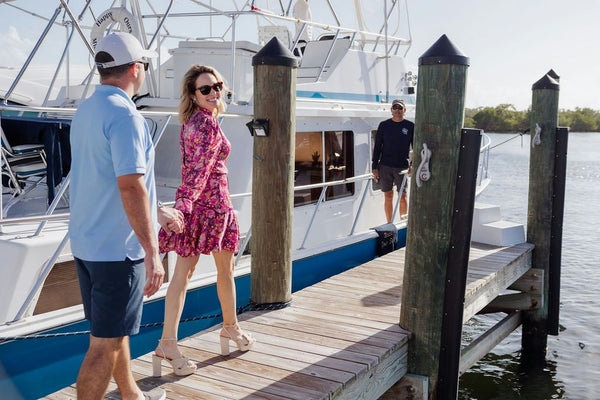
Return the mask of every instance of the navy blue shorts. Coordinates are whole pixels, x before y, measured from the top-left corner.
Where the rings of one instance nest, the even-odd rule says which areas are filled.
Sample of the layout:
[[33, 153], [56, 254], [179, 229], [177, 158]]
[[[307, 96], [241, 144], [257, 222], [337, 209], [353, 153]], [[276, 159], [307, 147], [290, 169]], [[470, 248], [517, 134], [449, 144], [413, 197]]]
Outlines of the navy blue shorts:
[[83, 303], [85, 318], [90, 321], [91, 333], [94, 337], [107, 338], [120, 337], [133, 335], [139, 332], [143, 303], [143, 290], [145, 283], [145, 270], [143, 259], [132, 261], [128, 259], [124, 261], [107, 262], [87, 261], [75, 258]]

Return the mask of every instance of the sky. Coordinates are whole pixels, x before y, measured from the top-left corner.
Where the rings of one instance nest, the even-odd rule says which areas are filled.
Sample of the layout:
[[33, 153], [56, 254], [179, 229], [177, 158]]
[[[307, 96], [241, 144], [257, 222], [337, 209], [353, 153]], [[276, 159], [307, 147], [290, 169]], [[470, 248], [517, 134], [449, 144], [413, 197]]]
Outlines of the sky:
[[[406, 56], [407, 65], [418, 73], [418, 58], [444, 33], [471, 61], [467, 74], [466, 107], [471, 108], [512, 104], [519, 110], [526, 110], [531, 104], [531, 85], [552, 69], [560, 76], [559, 106], [562, 110], [587, 107], [600, 111], [600, 52], [598, 44], [600, 37], [600, 0], [504, 0], [500, 1], [480, 0], [407, 0], [411, 35], [413, 43]], [[20, 66], [45, 25], [44, 21], [31, 25], [31, 17], [0, 3], [0, 65]], [[46, 0], [16, 0], [13, 4], [27, 6], [34, 4], [41, 15], [50, 16], [57, 2]], [[362, 0], [365, 14], [383, 12], [382, 0]], [[323, 1], [310, 0], [314, 20], [319, 13], [328, 13]], [[343, 26], [351, 26], [355, 16], [344, 14], [353, 7], [343, 7], [339, 15]], [[409, 31], [403, 30], [398, 35], [407, 36]], [[405, 0], [400, 0], [403, 11]]]

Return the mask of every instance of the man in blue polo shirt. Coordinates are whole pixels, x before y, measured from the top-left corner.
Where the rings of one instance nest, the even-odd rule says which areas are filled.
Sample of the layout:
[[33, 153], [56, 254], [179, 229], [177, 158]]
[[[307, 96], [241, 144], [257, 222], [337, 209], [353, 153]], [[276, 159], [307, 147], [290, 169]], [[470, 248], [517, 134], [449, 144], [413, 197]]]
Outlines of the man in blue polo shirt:
[[157, 199], [154, 178], [154, 148], [147, 124], [130, 99], [140, 88], [144, 81], [149, 58], [156, 57], [156, 53], [143, 48], [135, 37], [126, 33], [112, 33], [103, 38], [97, 45], [95, 59], [101, 80], [93, 95], [81, 104], [72, 121], [71, 130], [72, 163], [70, 192], [71, 212], [69, 231], [72, 251], [77, 267], [86, 319], [90, 320], [90, 343], [77, 380], [77, 399], [102, 399], [113, 375], [123, 399], [165, 399], [164, 389], [143, 393], [138, 387], [131, 372], [130, 361], [129, 336], [138, 332], [141, 319], [143, 296], [152, 296], [163, 283], [164, 271], [159, 255], [155, 228], [157, 220]]

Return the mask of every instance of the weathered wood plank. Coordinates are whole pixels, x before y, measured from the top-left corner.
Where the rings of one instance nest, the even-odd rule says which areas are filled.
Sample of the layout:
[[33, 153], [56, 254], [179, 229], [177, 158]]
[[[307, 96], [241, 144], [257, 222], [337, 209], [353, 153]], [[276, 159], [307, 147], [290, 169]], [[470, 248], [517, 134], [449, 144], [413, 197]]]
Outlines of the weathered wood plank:
[[[301, 392], [308, 393], [313, 392], [322, 394], [334, 391], [338, 385], [332, 381], [316, 377], [307, 378], [305, 374], [295, 374], [279, 368], [261, 364], [257, 364], [237, 357], [224, 357], [217, 353], [217, 348], [212, 352], [205, 351], [189, 346], [182, 346], [184, 353], [194, 360], [198, 360], [201, 365], [211, 365], [228, 370], [244, 373], [253, 376], [261, 377], [301, 388]], [[310, 395], [311, 399], [315, 396]]]
[[526, 243], [525, 244], [517, 245], [507, 249], [503, 248], [498, 252], [504, 252], [503, 264], [496, 264], [495, 268], [490, 270], [490, 274], [484, 285], [479, 282], [467, 284], [465, 296], [465, 303], [463, 317], [463, 321], [466, 321], [481, 310], [509, 286], [524, 274], [531, 266], [531, 253], [533, 246]]
[[520, 278], [507, 288], [511, 290], [516, 290], [529, 293], [536, 293], [540, 294], [542, 293], [544, 278], [544, 271], [536, 268], [532, 268]]
[[[272, 379], [267, 377], [250, 374], [245, 371], [235, 370], [224, 368], [215, 364], [205, 363], [199, 363], [198, 368], [195, 374], [199, 379], [193, 383], [194, 390], [203, 390], [203, 384], [204, 380], [212, 380], [230, 383], [234, 382], [238, 385], [246, 389], [251, 389], [252, 393], [262, 392], [277, 396], [282, 399], [290, 399], [303, 400], [309, 396], [315, 396], [320, 394], [314, 389]], [[146, 365], [144, 364], [136, 365], [136, 370], [151, 373], [151, 358], [146, 356], [139, 360], [147, 361]]]
[[297, 312], [301, 310], [309, 310], [315, 317], [327, 319], [342, 324], [365, 326], [376, 329], [385, 330], [407, 334], [410, 333], [398, 326], [400, 325], [381, 322], [371, 319], [358, 318], [335, 313], [335, 308], [327, 309], [304, 308], [302, 303], [298, 303], [296, 307], [290, 308], [291, 312]]
[[395, 341], [401, 340], [400, 336], [406, 336], [397, 330], [391, 331], [373, 328], [366, 326], [359, 326], [351, 324], [347, 324], [341, 325], [326, 318], [319, 317], [312, 313], [303, 313], [291, 312], [291, 308], [288, 312], [278, 313], [278, 318], [287, 321], [301, 323], [308, 327], [314, 327], [317, 333], [322, 333], [321, 328], [327, 328], [333, 330], [340, 330], [340, 332], [350, 332], [367, 335], [370, 337], [379, 337], [390, 340]]
[[[295, 340], [295, 337], [282, 337], [275, 334], [264, 325], [257, 324], [252, 326], [254, 328], [252, 332], [256, 339], [262, 343], [269, 343], [276, 346], [294, 349], [298, 351], [330, 358], [344, 360], [364, 365], [368, 368], [373, 367], [380, 359], [376, 356], [323, 345]], [[264, 332], [260, 330], [260, 327], [266, 328]]]
[[462, 374], [485, 355], [521, 324], [521, 312], [516, 312], [509, 315], [500, 321], [493, 327], [480, 336], [461, 351], [461, 356], [459, 374]]
[[262, 324], [256, 324], [248, 320], [244, 326], [248, 326], [248, 330], [252, 332], [263, 332], [275, 336], [290, 337], [299, 342], [305, 342], [315, 346], [322, 346], [340, 350], [346, 350], [353, 353], [359, 354], [366, 357], [375, 357], [377, 360], [387, 352], [387, 349], [376, 346], [373, 346], [361, 343], [356, 343], [340, 338], [332, 338], [310, 333], [300, 332], [295, 332], [290, 336], [290, 331], [284, 328], [280, 328]]
[[[367, 365], [338, 358], [334, 359], [317, 354], [303, 351], [287, 346], [278, 346], [271, 343], [268, 336], [262, 335], [263, 340], [260, 346], [253, 350], [262, 354], [278, 357], [282, 359], [288, 359], [316, 366], [324, 367], [341, 371], [356, 375], [367, 370]], [[216, 345], [219, 343], [218, 335], [203, 335], [201, 339]]]
[[341, 394], [334, 398], [342, 400], [374, 400], [379, 398], [385, 391], [406, 374], [407, 370], [406, 364], [407, 356], [407, 347], [406, 346], [393, 352], [385, 358], [368, 374], [363, 375], [362, 378], [351, 382], [345, 386]]
[[541, 294], [523, 293], [510, 293], [512, 294], [499, 295], [481, 310], [480, 313], [509, 312], [525, 310], [534, 310], [543, 307], [543, 297]]

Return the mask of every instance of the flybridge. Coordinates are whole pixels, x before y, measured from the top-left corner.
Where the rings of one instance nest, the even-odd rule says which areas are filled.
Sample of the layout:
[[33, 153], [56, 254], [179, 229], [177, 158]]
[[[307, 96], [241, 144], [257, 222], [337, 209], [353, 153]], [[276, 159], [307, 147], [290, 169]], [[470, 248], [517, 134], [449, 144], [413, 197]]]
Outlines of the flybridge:
[[[408, 81], [406, 66], [393, 65], [392, 56], [400, 56], [400, 49], [409, 50], [411, 43], [408, 14], [399, 1], [386, 2], [381, 13], [363, 13], [362, 1], [354, 0], [354, 17], [347, 1], [313, 0], [308, 4], [312, 10], [299, 16], [294, 13], [295, 0], [279, 2], [279, 7], [264, 1], [247, 2], [241, 9], [233, 2], [221, 1], [217, 7], [196, 2], [172, 1], [155, 5], [132, 0], [123, 2], [123, 7], [114, 7], [107, 1], [76, 1], [55, 3], [58, 7], [48, 22], [45, 30], [15, 81], [16, 86], [40, 47], [46, 46], [47, 33], [63, 26], [68, 36], [55, 77], [48, 88], [48, 95], [31, 103], [43, 106], [77, 103], [91, 92], [90, 86], [95, 71], [93, 65], [89, 67], [89, 74], [81, 84], [66, 78], [70, 85], [77, 84], [65, 93], [69, 98], [60, 103], [53, 98], [57, 91], [52, 90], [56, 80], [69, 73], [73, 66], [89, 65], [89, 54], [105, 30], [123, 30], [138, 36], [145, 46], [157, 50], [161, 55], [156, 65], [152, 64], [146, 90], [153, 97], [173, 97], [170, 83], [169, 76], [173, 71], [165, 62], [166, 53], [181, 46], [180, 42], [199, 41], [228, 44], [232, 55], [227, 71], [223, 72], [232, 91], [234, 103], [239, 83], [234, 74], [236, 58], [235, 49], [240, 39], [255, 43], [259, 48], [275, 36], [300, 59], [298, 83], [304, 83], [328, 81], [346, 53], [353, 51], [375, 54], [382, 59], [371, 62], [383, 66], [377, 71], [379, 83], [365, 81], [361, 87], [350, 90], [349, 100], [387, 102], [392, 98], [414, 93], [413, 84], [393, 83], [398, 78]], [[322, 93], [344, 92], [344, 85], [336, 90], [332, 87]], [[365, 90], [372, 96], [365, 98], [358, 96]], [[396, 35], [400, 32], [406, 32], [408, 38]], [[9, 96], [16, 88], [11, 86], [8, 91]], [[366, 62], [356, 58], [353, 62]]]

